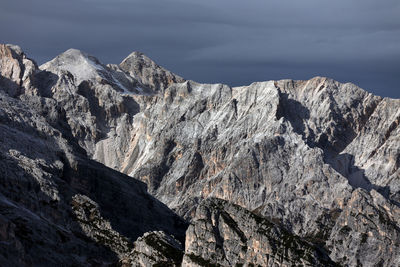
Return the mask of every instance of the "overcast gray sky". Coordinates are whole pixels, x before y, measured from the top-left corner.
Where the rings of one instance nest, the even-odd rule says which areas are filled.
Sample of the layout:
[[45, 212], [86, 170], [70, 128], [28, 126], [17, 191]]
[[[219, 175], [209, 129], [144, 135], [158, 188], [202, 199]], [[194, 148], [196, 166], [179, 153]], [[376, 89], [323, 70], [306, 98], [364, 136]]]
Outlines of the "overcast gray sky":
[[105, 63], [118, 63], [132, 51], [141, 51], [161, 65], [187, 79], [211, 83], [220, 82], [234, 86], [249, 84], [254, 81], [289, 78], [294, 79], [308, 79], [315, 76], [326, 76], [342, 82], [352, 82], [369, 91], [379, 95], [400, 98], [400, 0], [394, 0], [206, 0], [199, 1], [187, 0], [33, 0], [0, 0], [0, 42], [19, 44], [26, 53], [40, 64], [51, 59], [69, 48], [77, 48], [95, 56]]

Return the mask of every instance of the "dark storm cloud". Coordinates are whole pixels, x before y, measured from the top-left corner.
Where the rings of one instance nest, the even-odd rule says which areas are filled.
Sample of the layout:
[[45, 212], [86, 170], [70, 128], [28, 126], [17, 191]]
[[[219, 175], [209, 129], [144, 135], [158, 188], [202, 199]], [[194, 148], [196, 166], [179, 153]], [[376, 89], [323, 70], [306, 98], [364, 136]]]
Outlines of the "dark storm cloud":
[[104, 63], [117, 63], [134, 50], [142, 51], [162, 65], [186, 78], [202, 82], [221, 82], [233, 85], [244, 85], [255, 81], [286, 78], [307, 79], [317, 75], [330, 77], [343, 82], [351, 81], [376, 94], [400, 98], [400, 2], [396, 0], [339, 0], [335, 1], [315, 0], [250, 0], [246, 1], [226, 0], [181, 1], [157, 0], [120, 0], [108, 1], [102, 0], [72, 1], [42, 0], [2, 0], [0, 12], [0, 42], [19, 44], [32, 57], [42, 63], [71, 47], [80, 49], [99, 57]]

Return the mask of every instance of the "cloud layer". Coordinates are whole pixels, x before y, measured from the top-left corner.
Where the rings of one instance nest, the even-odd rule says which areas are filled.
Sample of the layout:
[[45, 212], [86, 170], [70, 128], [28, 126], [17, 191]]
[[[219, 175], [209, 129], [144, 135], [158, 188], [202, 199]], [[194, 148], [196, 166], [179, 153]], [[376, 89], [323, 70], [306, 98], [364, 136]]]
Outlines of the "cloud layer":
[[246, 1], [226, 0], [205, 0], [201, 1], [185, 0], [75, 0], [65, 1], [43, 0], [15, 0], [3, 2], [0, 11], [0, 42], [18, 44], [41, 64], [71, 47], [80, 49], [96, 56], [105, 63], [118, 63], [132, 51], [142, 51], [160, 64], [186, 78], [202, 82], [222, 82], [233, 86], [249, 84], [254, 81], [288, 78], [297, 79], [308, 79], [314, 76], [327, 76], [342, 82], [350, 81], [377, 95], [400, 98], [400, 2], [396, 0], [339, 0], [335, 1], [319, 0], [250, 0]]

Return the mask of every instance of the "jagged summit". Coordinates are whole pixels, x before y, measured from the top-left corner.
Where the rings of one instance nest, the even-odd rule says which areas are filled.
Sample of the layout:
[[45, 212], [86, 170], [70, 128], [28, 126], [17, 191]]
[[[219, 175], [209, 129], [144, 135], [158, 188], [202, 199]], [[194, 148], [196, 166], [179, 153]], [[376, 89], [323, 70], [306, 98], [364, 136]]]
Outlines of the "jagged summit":
[[126, 61], [127, 60], [132, 57], [135, 58], [139, 58], [139, 57], [143, 58], [147, 61], [153, 61], [149, 58], [143, 53], [139, 51], [134, 51], [128, 55], [122, 62]]
[[108, 84], [118, 91], [127, 94], [132, 94], [151, 93], [151, 90], [147, 86], [142, 84], [137, 80], [126, 74], [118, 67], [114, 65], [107, 66], [103, 64], [95, 57], [76, 49], [69, 49], [52, 60], [40, 66], [40, 69], [55, 73], [68, 72], [72, 74], [77, 84], [78, 84], [84, 81], [89, 81], [95, 83]]
[[103, 80], [121, 89], [125, 92], [150, 94], [153, 92], [162, 91], [170, 85], [179, 82], [184, 82], [184, 79], [158, 65], [144, 54], [140, 52], [133, 52], [118, 65], [112, 64], [104, 65], [95, 57], [76, 49], [69, 49], [52, 60], [40, 66], [40, 69], [52, 72], [66, 71], [72, 74], [75, 78], [77, 83], [84, 81], [99, 81]]
[[22, 55], [24, 53], [20, 46], [12, 44], [6, 44], [3, 46], [5, 46], [11, 49], [11, 50], [19, 55]]
[[[0, 265], [24, 265], [45, 265], [47, 256], [49, 264], [102, 265], [117, 263], [126, 266], [172, 265], [179, 266], [217, 265], [304, 266], [400, 266], [400, 100], [375, 96], [350, 83], [341, 83], [325, 77], [316, 77], [305, 81], [283, 80], [252, 83], [248, 86], [232, 87], [222, 84], [203, 84], [185, 80], [164, 69], [140, 53], [133, 53], [119, 65], [105, 65], [79, 51], [70, 49], [40, 69], [22, 53], [15, 52], [12, 47], [1, 45], [0, 53], [0, 227]], [[125, 91], [130, 84], [137, 91]], [[191, 223], [188, 230], [182, 218]]]
[[165, 69], [157, 64], [152, 60], [140, 52], [133, 52], [120, 63], [119, 65], [123, 70], [131, 75], [131, 76], [137, 78], [141, 82], [148, 85], [152, 88], [157, 91], [159, 90], [163, 91], [169, 86], [174, 83], [181, 83], [185, 81], [183, 78]]
[[70, 64], [77, 65], [82, 64], [82, 62], [86, 62], [91, 61], [92, 64], [97, 65], [102, 65], [97, 58], [88, 54], [87, 53], [77, 49], [71, 48], [52, 59], [52, 60], [41, 65], [41, 68], [45, 68], [50, 66], [51, 65], [66, 65]]
[[97, 58], [79, 50], [75, 49], [68, 49], [68, 50], [59, 55], [55, 58], [48, 62], [40, 66], [40, 69], [50, 71], [58, 71], [62, 70], [70, 72], [77, 79], [78, 83], [85, 80], [93, 80], [107, 74], [107, 67], [100, 62]]

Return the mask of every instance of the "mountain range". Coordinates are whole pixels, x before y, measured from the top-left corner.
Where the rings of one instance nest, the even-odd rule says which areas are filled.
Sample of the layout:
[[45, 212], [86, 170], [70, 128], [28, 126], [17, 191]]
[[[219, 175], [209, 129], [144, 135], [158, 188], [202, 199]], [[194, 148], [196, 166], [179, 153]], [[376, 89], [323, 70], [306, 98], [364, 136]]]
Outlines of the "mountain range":
[[247, 86], [233, 87], [222, 84], [203, 84], [185, 79], [163, 68], [142, 53], [133, 52], [119, 64], [103, 64], [97, 58], [75, 49], [68, 50], [40, 67], [17, 46], [1, 44], [0, 53], [0, 266], [340, 266], [400, 266], [400, 100], [375, 96], [351, 83], [341, 83], [325, 77], [316, 77], [305, 81], [285, 80], [256, 82]]

